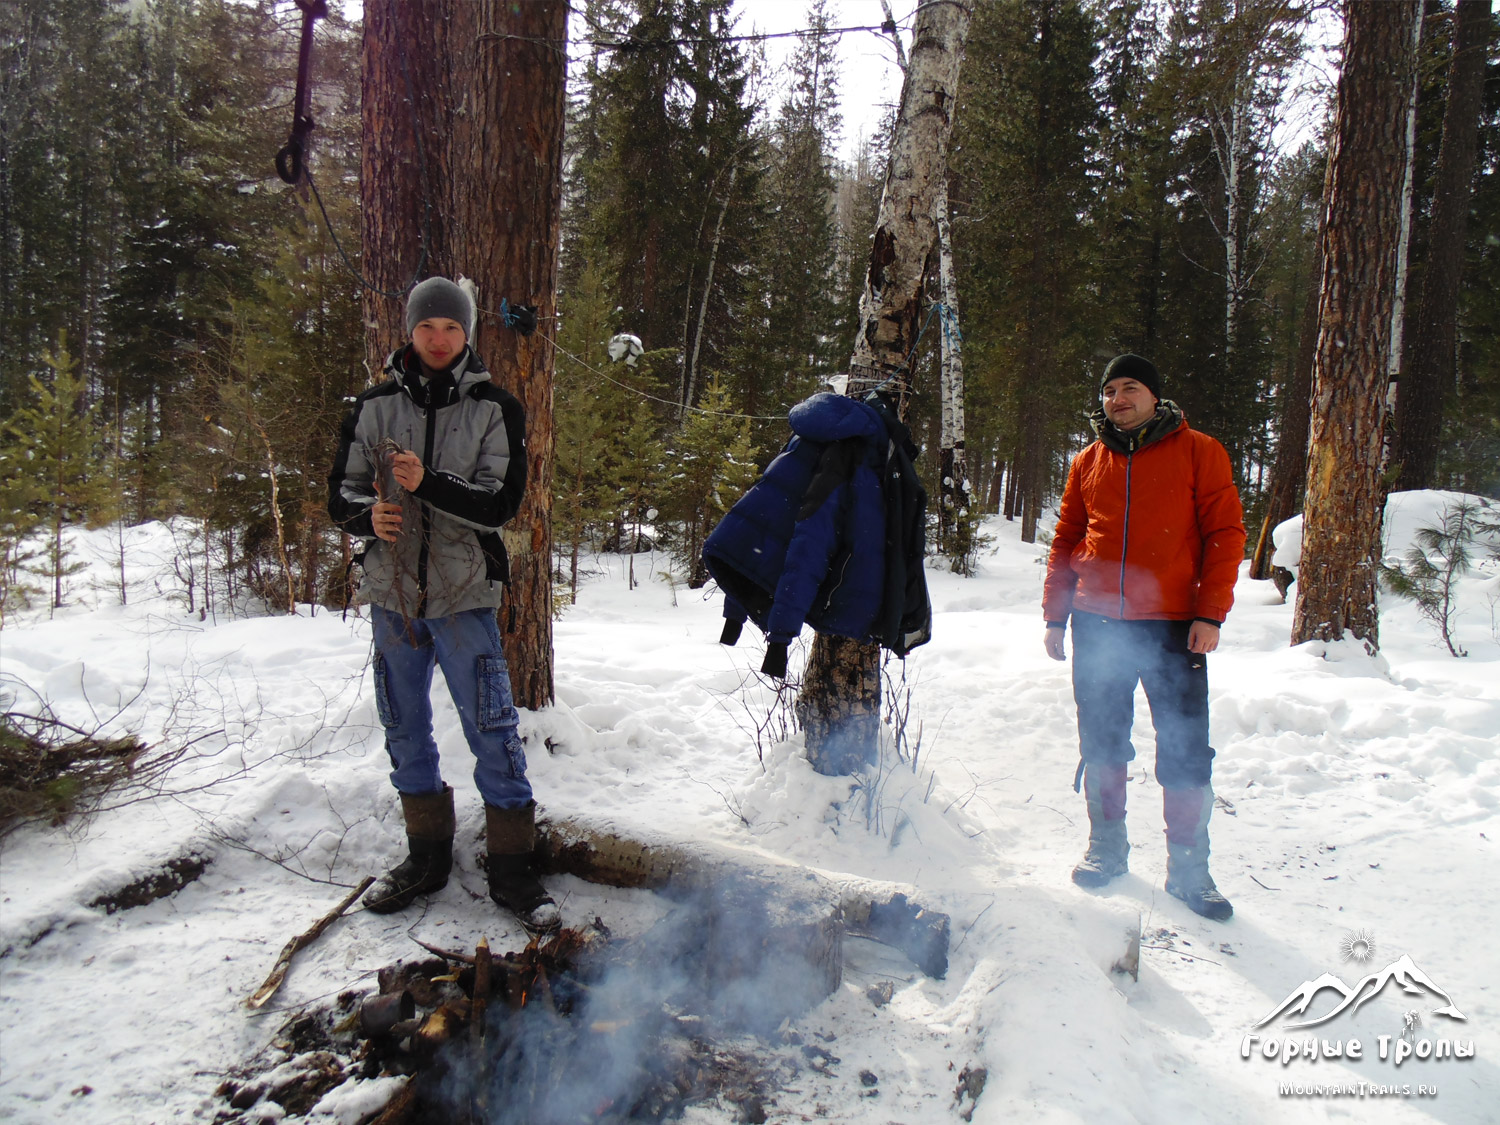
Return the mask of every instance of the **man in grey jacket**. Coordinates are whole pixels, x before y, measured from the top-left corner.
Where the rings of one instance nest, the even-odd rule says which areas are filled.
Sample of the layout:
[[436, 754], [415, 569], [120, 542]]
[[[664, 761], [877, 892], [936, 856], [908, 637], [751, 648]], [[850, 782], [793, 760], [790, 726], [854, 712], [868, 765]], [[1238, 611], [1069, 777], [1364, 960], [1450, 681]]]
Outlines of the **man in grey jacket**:
[[490, 381], [488, 370], [468, 345], [475, 314], [469, 294], [447, 278], [431, 278], [412, 289], [406, 304], [406, 327], [412, 341], [387, 358], [386, 381], [359, 396], [343, 424], [337, 457], [330, 476], [329, 514], [346, 532], [365, 540], [363, 594], [373, 607], [375, 696], [407, 831], [409, 856], [373, 886], [364, 901], [373, 912], [392, 912], [445, 885], [451, 870], [455, 820], [453, 790], [441, 780], [429, 695], [434, 665], [440, 666], [475, 761], [474, 778], [486, 811], [487, 867], [491, 897], [533, 929], [556, 929], [560, 913], [537, 876], [534, 855], [535, 808], [496, 616], [509, 568], [499, 530], [519, 509], [526, 482], [525, 418], [520, 402]]

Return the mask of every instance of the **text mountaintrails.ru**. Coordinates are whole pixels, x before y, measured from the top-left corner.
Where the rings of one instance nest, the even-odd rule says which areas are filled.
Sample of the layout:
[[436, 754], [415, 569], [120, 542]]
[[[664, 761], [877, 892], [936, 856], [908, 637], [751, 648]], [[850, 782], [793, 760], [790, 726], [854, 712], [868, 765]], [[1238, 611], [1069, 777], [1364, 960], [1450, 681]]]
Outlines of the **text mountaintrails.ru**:
[[1410, 1084], [1390, 1085], [1363, 1082], [1353, 1083], [1318, 1084], [1306, 1083], [1283, 1083], [1279, 1084], [1279, 1096], [1318, 1097], [1336, 1098], [1341, 1097], [1411, 1097], [1414, 1093], [1419, 1097], [1436, 1097], [1438, 1093], [1436, 1085], [1424, 1084], [1414, 1086]]

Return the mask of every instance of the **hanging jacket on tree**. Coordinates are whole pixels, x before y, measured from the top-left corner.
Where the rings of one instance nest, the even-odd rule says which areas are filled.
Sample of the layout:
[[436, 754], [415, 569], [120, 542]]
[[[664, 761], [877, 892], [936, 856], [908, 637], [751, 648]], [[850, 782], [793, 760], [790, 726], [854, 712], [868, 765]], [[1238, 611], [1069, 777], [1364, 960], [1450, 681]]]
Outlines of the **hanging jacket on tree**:
[[[747, 616], [768, 635], [765, 673], [784, 675], [787, 646], [806, 622], [820, 632], [861, 640], [877, 639], [902, 654], [927, 638], [922, 622], [930, 619], [921, 567], [925, 494], [910, 465], [914, 449], [892, 406], [822, 392], [795, 406], [788, 417], [795, 435], [758, 481], [728, 513], [704, 542], [704, 564], [726, 594], [724, 643], [734, 644]], [[908, 612], [908, 587], [920, 588], [921, 609]], [[893, 466], [900, 472], [894, 488], [888, 487], [887, 473]], [[910, 547], [915, 542], [915, 579], [911, 574]]]
[[918, 451], [907, 426], [899, 419], [896, 403], [882, 394], [872, 394], [864, 400], [880, 415], [890, 440], [883, 484], [885, 507], [885, 584], [881, 607], [872, 631], [873, 638], [901, 658], [931, 638], [931, 608], [925, 577], [926, 493], [913, 464]]

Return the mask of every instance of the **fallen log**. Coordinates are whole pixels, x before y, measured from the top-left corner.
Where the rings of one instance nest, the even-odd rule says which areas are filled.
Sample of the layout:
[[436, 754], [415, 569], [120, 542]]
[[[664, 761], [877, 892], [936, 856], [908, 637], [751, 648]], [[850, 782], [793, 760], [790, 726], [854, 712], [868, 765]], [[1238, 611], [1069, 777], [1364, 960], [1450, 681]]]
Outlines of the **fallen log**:
[[828, 993], [838, 986], [842, 967], [841, 941], [843, 932], [868, 937], [902, 950], [928, 975], [941, 979], [946, 973], [951, 929], [949, 915], [927, 909], [913, 900], [917, 893], [911, 886], [822, 873], [765, 854], [723, 847], [684, 843], [632, 829], [628, 833], [610, 822], [573, 817], [543, 820], [538, 826], [538, 859], [544, 873], [565, 873], [605, 885], [653, 889], [671, 898], [684, 899], [729, 887], [740, 887], [747, 899], [755, 899], [757, 887], [764, 902], [783, 904], [788, 917], [803, 915], [801, 925], [809, 923], [808, 911], [823, 911], [829, 923], [837, 922], [838, 938], [819, 927], [819, 941], [828, 947], [818, 957], [829, 965]]
[[246, 1001], [246, 1006], [253, 1010], [261, 1008], [279, 988], [284, 979], [294, 955], [317, 939], [375, 881], [374, 876], [368, 876], [332, 910], [321, 918], [311, 927], [286, 943], [266, 980]]

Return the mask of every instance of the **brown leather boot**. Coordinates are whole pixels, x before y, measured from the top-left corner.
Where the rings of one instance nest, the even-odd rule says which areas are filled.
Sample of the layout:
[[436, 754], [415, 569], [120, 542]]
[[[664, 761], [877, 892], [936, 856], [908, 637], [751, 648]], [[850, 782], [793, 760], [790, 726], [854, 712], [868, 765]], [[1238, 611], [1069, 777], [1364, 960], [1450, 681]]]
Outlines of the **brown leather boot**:
[[411, 796], [400, 794], [408, 841], [409, 854], [406, 859], [379, 879], [363, 899], [365, 907], [376, 913], [391, 913], [405, 908], [419, 896], [439, 890], [445, 886], [451, 871], [455, 821], [453, 789], [447, 785], [440, 793]]
[[491, 898], [499, 905], [511, 911], [528, 929], [536, 931], [553, 931], [561, 926], [560, 912], [538, 877], [535, 854], [535, 802], [528, 802], [525, 806], [505, 809], [486, 804], [487, 871]]

